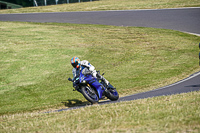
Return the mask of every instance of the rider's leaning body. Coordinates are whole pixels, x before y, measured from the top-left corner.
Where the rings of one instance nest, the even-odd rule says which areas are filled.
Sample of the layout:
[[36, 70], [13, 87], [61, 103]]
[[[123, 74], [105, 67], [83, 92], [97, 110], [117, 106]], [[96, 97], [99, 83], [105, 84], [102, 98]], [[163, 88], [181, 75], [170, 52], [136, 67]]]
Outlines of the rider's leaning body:
[[90, 64], [87, 60], [79, 61], [81, 60], [77, 57], [73, 57], [70, 62], [71, 62], [71, 64], [73, 67], [72, 74], [73, 72], [73, 80], [72, 78], [73, 82], [78, 75], [79, 75], [80, 71], [84, 69], [85, 68], [86, 68], [92, 73], [93, 77], [97, 78], [97, 77], [101, 79], [108, 85], [109, 83], [104, 77], [97, 73], [94, 66]]

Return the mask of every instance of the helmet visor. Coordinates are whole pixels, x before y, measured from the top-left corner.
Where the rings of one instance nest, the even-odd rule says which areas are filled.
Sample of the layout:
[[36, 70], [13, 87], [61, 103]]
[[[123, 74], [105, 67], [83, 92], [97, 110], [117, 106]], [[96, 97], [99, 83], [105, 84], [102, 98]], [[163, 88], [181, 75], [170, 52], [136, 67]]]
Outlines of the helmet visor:
[[75, 69], [78, 64], [78, 62], [74, 62], [76, 63], [72, 63], [72, 65]]

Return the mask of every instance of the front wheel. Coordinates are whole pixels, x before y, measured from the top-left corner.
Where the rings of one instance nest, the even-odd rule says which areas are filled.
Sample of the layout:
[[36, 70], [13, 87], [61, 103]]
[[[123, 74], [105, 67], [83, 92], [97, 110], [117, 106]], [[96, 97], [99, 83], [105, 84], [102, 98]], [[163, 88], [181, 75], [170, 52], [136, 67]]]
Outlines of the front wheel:
[[118, 91], [117, 93], [116, 89], [108, 89], [106, 92], [106, 93], [107, 99], [108, 97], [111, 101], [115, 101], [118, 100], [119, 96]]
[[87, 100], [93, 104], [96, 103], [98, 103], [99, 99], [99, 98], [94, 89], [88, 86], [82, 86], [81, 89], [83, 95]]

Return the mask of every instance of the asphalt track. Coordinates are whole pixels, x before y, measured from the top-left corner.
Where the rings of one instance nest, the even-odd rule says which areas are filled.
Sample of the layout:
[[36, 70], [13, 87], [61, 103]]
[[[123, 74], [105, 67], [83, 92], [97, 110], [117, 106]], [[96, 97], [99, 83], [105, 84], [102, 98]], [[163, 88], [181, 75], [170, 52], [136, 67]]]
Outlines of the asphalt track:
[[[37, 13], [15, 14], [0, 14], [0, 21], [13, 21], [34, 22], [51, 22], [66, 23], [89, 24], [100, 24], [107, 25], [124, 26], [147, 27], [170, 29], [186, 32], [198, 35], [200, 35], [200, 8], [182, 8], [180, 9], [169, 9], [147, 10], [143, 10], [109, 11], [102, 11], [80, 12], [73, 12], [51, 13]], [[120, 102], [146, 98], [159, 96], [176, 94], [185, 93], [193, 91], [200, 91], [200, 72], [199, 72], [189, 76], [189, 77], [178, 82], [167, 86], [150, 91], [141, 93], [119, 98], [117, 101], [109, 101], [99, 102], [100, 105], [104, 104]], [[86, 106], [79, 106], [75, 107], [63, 109], [53, 111], [56, 112], [80, 108]]]
[[37, 22], [51, 22], [66, 23], [89, 24], [100, 24], [107, 25], [124, 26], [147, 27], [160, 28], [177, 30], [179, 31], [192, 33], [200, 35], [200, 10], [199, 6], [194, 8], [188, 8], [170, 9], [166, 9], [144, 10], [135, 10], [113, 11], [94, 11], [86, 12], [88, 11], [78, 12], [71, 12], [49, 13], [37, 13], [15, 14], [0, 14], [0, 21], [14, 21]]
[[[126, 101], [129, 101], [134, 100], [147, 98], [160, 96], [164, 96], [177, 94], [190, 92], [195, 91], [199, 91], [200, 89], [200, 72], [197, 72], [182, 80], [173, 84], [160, 88], [146, 92], [136, 94], [119, 98], [117, 101], [112, 101], [108, 100], [108, 101], [99, 102], [99, 105], [114, 103]], [[83, 106], [78, 106], [69, 108], [61, 109], [53, 111], [54, 112], [66, 111], [68, 110], [77, 109], [82, 107], [86, 107], [85, 105]], [[45, 112], [48, 113], [53, 112], [51, 111], [49, 112]]]

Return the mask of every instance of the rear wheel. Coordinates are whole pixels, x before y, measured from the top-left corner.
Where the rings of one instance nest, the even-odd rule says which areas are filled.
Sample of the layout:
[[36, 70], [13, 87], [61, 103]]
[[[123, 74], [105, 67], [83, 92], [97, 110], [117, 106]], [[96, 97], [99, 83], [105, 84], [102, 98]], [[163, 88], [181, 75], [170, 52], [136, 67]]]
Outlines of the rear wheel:
[[111, 101], [115, 101], [119, 99], [119, 95], [117, 91], [115, 90], [117, 89], [107, 89], [106, 93], [107, 99], [108, 97]]
[[94, 89], [88, 86], [82, 86], [81, 89], [83, 95], [87, 100], [93, 104], [96, 103], [98, 103], [99, 99], [99, 98]]

